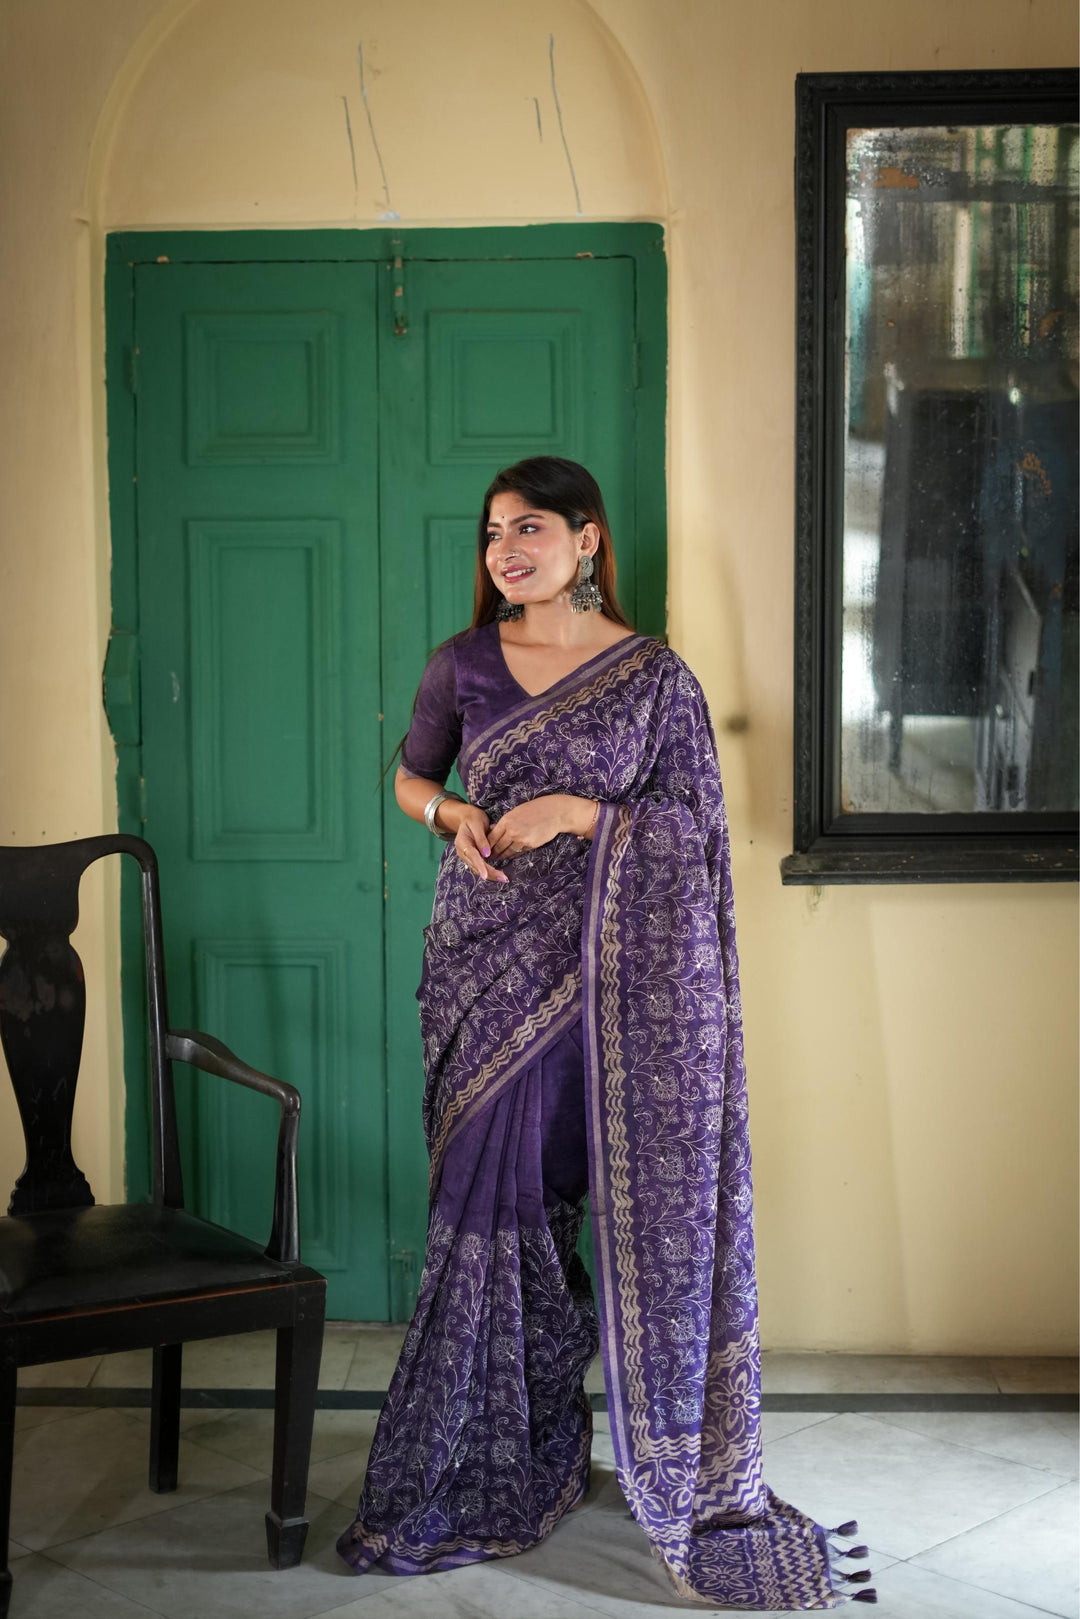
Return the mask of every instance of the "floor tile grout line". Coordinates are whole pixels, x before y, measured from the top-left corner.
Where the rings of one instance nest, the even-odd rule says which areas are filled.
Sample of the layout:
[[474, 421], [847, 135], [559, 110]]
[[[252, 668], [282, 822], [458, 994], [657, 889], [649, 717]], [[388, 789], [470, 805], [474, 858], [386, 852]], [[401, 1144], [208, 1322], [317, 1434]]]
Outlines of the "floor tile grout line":
[[347, 1391], [352, 1368], [355, 1363], [358, 1352], [360, 1340], [360, 1335], [357, 1333], [353, 1335], [353, 1349], [349, 1359], [341, 1385], [341, 1391]]
[[228, 1460], [236, 1464], [248, 1466], [251, 1470], [259, 1475], [258, 1480], [247, 1480], [249, 1484], [270, 1480], [272, 1473], [272, 1463], [264, 1471], [260, 1471], [259, 1467], [249, 1462], [245, 1462], [233, 1454], [195, 1440], [185, 1435], [181, 1435], [181, 1443], [193, 1445], [200, 1449], [217, 1458]]
[[[954, 1574], [947, 1574], [919, 1564], [915, 1559], [924, 1553], [915, 1553], [911, 1558], [897, 1559], [880, 1573], [882, 1578], [892, 1567], [902, 1564], [913, 1567], [920, 1573], [931, 1575], [936, 1579], [948, 1580], [968, 1590], [984, 1595], [988, 1594], [1028, 1607], [1034, 1612], [1051, 1616], [1051, 1619], [1070, 1619], [1069, 1615], [1065, 1614], [1060, 1610], [1047, 1608], [1027, 1598], [1021, 1598], [989, 1586], [982, 1586]], [[977, 1525], [975, 1529], [981, 1529], [984, 1525]], [[961, 1532], [972, 1533], [974, 1530]]]
[[[219, 1457], [251, 1467], [254, 1471], [258, 1471], [257, 1465], [250, 1462], [246, 1462], [232, 1451], [228, 1451], [201, 1439], [196, 1439], [191, 1436], [202, 1431], [200, 1426], [180, 1435], [182, 1442], [194, 1445]], [[331, 1462], [370, 1446], [352, 1443], [344, 1445], [342, 1449], [323, 1454], [309, 1462], [309, 1469]], [[272, 1471], [272, 1463], [261, 1476], [270, 1479]], [[222, 1416], [235, 1415], [235, 1412], [222, 1412]]]
[[[537, 1590], [546, 1590], [547, 1583], [543, 1577], [506, 1569], [499, 1571], [505, 1573], [507, 1577], [520, 1583], [527, 1584]], [[572, 1600], [593, 1613], [603, 1615], [603, 1619], [612, 1619], [611, 1609], [597, 1607], [574, 1587]], [[627, 1599], [627, 1605], [638, 1602], [634, 1599]], [[642, 1534], [644, 1539], [644, 1530]]]
[[[1018, 1463], [1009, 1458], [1000, 1457], [992, 1453], [977, 1451], [974, 1454], [990, 1456], [992, 1460], [1008, 1466], [1017, 1466], [1034, 1473], [1049, 1474], [1056, 1481], [1043, 1490], [1022, 1501], [1016, 1502], [980, 1522], [972, 1524], [939, 1542], [934, 1542], [905, 1558], [882, 1550], [882, 1555], [893, 1557], [895, 1562], [911, 1562], [925, 1553], [936, 1552], [942, 1547], [969, 1534], [983, 1529], [999, 1519], [1014, 1511], [1045, 1499], [1050, 1495], [1063, 1488], [1076, 1486], [1078, 1482], [1076, 1478], [1056, 1473], [1049, 1469], [1040, 1469], [1034, 1468], [1025, 1463]], [[960, 1446], [956, 1442], [935, 1437], [929, 1442], [939, 1443], [970, 1453], [969, 1447]], [[770, 1441], [770, 1445], [782, 1444], [789, 1435], [784, 1435], [776, 1440]], [[993, 1589], [988, 1587], [973, 1587], [977, 1589]], [[918, 1431], [901, 1429], [900, 1431], [913, 1432]], [[1003, 1596], [1007, 1593], [993, 1592]], [[876, 1420], [874, 1416], [870, 1415], [870, 1420]], [[1055, 1619], [1063, 1619], [1059, 1614]], [[841, 1415], [858, 1413], [839, 1413]], [[796, 1434], [804, 1430], [795, 1430]]]
[[[108, 1525], [84, 1535], [73, 1537], [67, 1541], [55, 1542], [37, 1552], [30, 1550], [28, 1554], [45, 1557], [56, 1566], [86, 1578], [110, 1594], [143, 1607], [156, 1619], [173, 1619], [168, 1613], [162, 1610], [154, 1609], [81, 1569], [62, 1562], [54, 1553], [62, 1547], [92, 1541], [103, 1535], [133, 1528], [140, 1525], [151, 1525], [171, 1513], [195, 1506], [199, 1506], [240, 1489], [253, 1488], [265, 1480], [249, 1480], [246, 1484], [234, 1486], [229, 1490], [216, 1491], [211, 1494], [188, 1501], [180, 1502], [159, 1514], [150, 1514]], [[309, 1509], [312, 1495], [319, 1501], [331, 1507], [341, 1507], [341, 1503], [315, 1492], [308, 1492]], [[171, 1566], [166, 1572], [168, 1580], [179, 1576], [182, 1570]], [[358, 1599], [352, 1596], [343, 1606], [347, 1607]], [[327, 1614], [339, 1610], [323, 1610]], [[320, 1619], [319, 1615], [311, 1619]]]
[[[49, 1548], [41, 1548], [42, 1553], [82, 1541], [90, 1540], [99, 1535], [141, 1524], [150, 1524], [174, 1512], [209, 1502], [242, 1489], [253, 1488], [267, 1483], [270, 1477], [268, 1473], [221, 1489], [214, 1489], [186, 1500], [176, 1501], [159, 1512], [151, 1512], [126, 1518], [81, 1535], [71, 1536], [64, 1540], [49, 1542]], [[328, 1499], [308, 1490], [308, 1496], [315, 1495], [317, 1499]]]
[[[923, 1567], [915, 1561], [921, 1552], [904, 1559], [882, 1551], [881, 1555], [890, 1557], [889, 1563], [873, 1573], [875, 1581], [884, 1578], [893, 1567], [913, 1566], [917, 1571], [949, 1582], [980, 1595], [991, 1595], [1027, 1608], [1033, 1613], [1044, 1614], [1050, 1619], [1070, 1619], [1062, 1610], [1047, 1608], [1026, 1598], [1020, 1598], [991, 1586], [980, 1585], [952, 1574], [946, 1574]], [[540, 1589], [546, 1588], [547, 1581], [541, 1576], [505, 1569], [507, 1576]], [[611, 1619], [610, 1609], [596, 1608], [576, 1589], [572, 1599], [591, 1611], [603, 1614], [606, 1619]], [[924, 1550], [937, 1550], [936, 1546]], [[313, 1619], [322, 1619], [321, 1615]], [[871, 1567], [873, 1555], [871, 1550]]]
[[[318, 1613], [305, 1617], [305, 1619], [334, 1619], [335, 1615], [346, 1613], [358, 1603], [367, 1600], [375, 1600], [384, 1593], [377, 1591], [372, 1591], [367, 1596], [351, 1597], [344, 1604], [336, 1606], [330, 1609], [322, 1609]], [[364, 1575], [356, 1575], [356, 1579], [362, 1579]], [[474, 1565], [461, 1565], [465, 1566], [476, 1566]]]
[[158, 1619], [169, 1619], [169, 1615], [162, 1610], [153, 1608], [139, 1599], [128, 1596], [114, 1586], [108, 1585], [101, 1579], [81, 1569], [73, 1569], [68, 1565], [49, 1555], [48, 1550], [35, 1554], [44, 1558], [57, 1568], [86, 1580], [112, 1597], [118, 1597]]
[[[994, 1460], [1038, 1474], [1047, 1474], [1058, 1481], [1058, 1485], [1078, 1482], [1076, 1476], [1061, 1474], [1054, 1469], [1034, 1466], [1026, 1462], [1019, 1462], [1015, 1458], [1001, 1456], [998, 1452], [986, 1451], [975, 1445], [966, 1445], [959, 1441], [936, 1435], [921, 1434], [918, 1430], [905, 1428], [902, 1424], [890, 1423], [886, 1414], [873, 1412], [859, 1413], [840, 1413], [837, 1415], [863, 1415], [872, 1421], [877, 1421], [883, 1426], [895, 1427], [902, 1432], [912, 1433], [933, 1443], [938, 1443], [964, 1452], [990, 1457]], [[777, 1440], [770, 1441], [773, 1445], [780, 1442], [789, 1435], [783, 1435]], [[1032, 1496], [1033, 1501], [1040, 1496]], [[1028, 1416], [1033, 1413], [1021, 1413]], [[1059, 1486], [1051, 1485], [1051, 1489]]]
[[910, 1558], [900, 1560], [912, 1562], [926, 1553], [935, 1552], [967, 1535], [984, 1530], [994, 1523], [1016, 1511], [1046, 1500], [1048, 1496], [1063, 1489], [1077, 1486], [1078, 1480], [1061, 1478], [1059, 1483], [1025, 1501], [1017, 1502], [992, 1515], [979, 1523], [971, 1525], [968, 1529], [961, 1530], [943, 1540], [912, 1554]]
[[[977, 1585], [968, 1580], [960, 1579], [951, 1574], [943, 1574], [936, 1577], [943, 1578], [967, 1589], [985, 1594], [989, 1593], [999, 1596], [1004, 1600], [1017, 1601], [1034, 1612], [1047, 1615], [1051, 1619], [1062, 1619], [1061, 1611], [1044, 1607], [1036, 1602], [1031, 1602], [1023, 1598], [1016, 1598], [1009, 1593], [996, 1591], [994, 1587]], [[517, 1571], [502, 1566], [503, 1560], [499, 1560], [498, 1571], [523, 1583], [528, 1583], [537, 1588], [543, 1587], [544, 1581], [537, 1576]], [[324, 1609], [317, 1615], [312, 1616], [312, 1619], [332, 1619], [332, 1616], [354, 1605], [354, 1603], [363, 1599], [356, 1597], [350, 1597], [346, 1602], [329, 1609]], [[575, 1591], [571, 1599], [591, 1612], [604, 1614], [606, 1619], [610, 1619], [610, 1610], [597, 1608], [585, 1597]], [[218, 1495], [232, 1493], [229, 1491], [220, 1491], [198, 1498], [197, 1502], [190, 1502], [178, 1503], [176, 1508], [168, 1508], [167, 1511], [178, 1510], [180, 1506], [196, 1505], [212, 1499]], [[124, 1598], [125, 1592], [116, 1593], [114, 1588], [95, 1580], [92, 1575], [83, 1574], [81, 1568], [73, 1571], [89, 1579], [111, 1594], [118, 1594]], [[901, 1563], [908, 1563], [918, 1568], [921, 1566], [915, 1561], [922, 1553], [915, 1553], [907, 1558], [893, 1558], [889, 1566]], [[155, 1614], [155, 1619], [165, 1619], [165, 1616], [160, 1616], [157, 1611], [133, 1598], [126, 1598], [129, 1602], [133, 1602], [135, 1606], [145, 1607], [147, 1612]], [[42, 1550], [35, 1555], [45, 1556], [48, 1560], [67, 1569], [68, 1565], [59, 1563], [57, 1557], [51, 1556], [49, 1550]], [[131, 1520], [132, 1524], [136, 1522], [149, 1524], [166, 1514], [150, 1514], [146, 1519]], [[254, 1488], [257, 1481], [248, 1481], [247, 1486], [233, 1486], [232, 1489], [243, 1488]], [[76, 1539], [92, 1539], [95, 1535], [109, 1531], [94, 1531], [92, 1536], [76, 1537]], [[1003, 1513], [994, 1516], [998, 1517], [1003, 1516], [1016, 1508], [1006, 1508]], [[316, 1490], [315, 1494], [318, 1498], [324, 1500], [329, 1499], [321, 1496]], [[960, 1535], [972, 1532], [971, 1530], [960, 1531]], [[1061, 1487], [1071, 1481], [1063, 1479]], [[925, 1550], [937, 1550], [936, 1546]], [[888, 1569], [882, 1569], [882, 1575], [886, 1573]], [[932, 1572], [921, 1568], [920, 1572]], [[993, 1517], [986, 1522], [994, 1522]], [[944, 1545], [948, 1542], [942, 1542], [937, 1545]], [[1042, 1497], [1034, 1497], [1035, 1501]], [[513, 1560], [504, 1560], [508, 1563]], [[949, 1539], [960, 1538], [956, 1536]], [[978, 1528], [983, 1526], [972, 1526]]]

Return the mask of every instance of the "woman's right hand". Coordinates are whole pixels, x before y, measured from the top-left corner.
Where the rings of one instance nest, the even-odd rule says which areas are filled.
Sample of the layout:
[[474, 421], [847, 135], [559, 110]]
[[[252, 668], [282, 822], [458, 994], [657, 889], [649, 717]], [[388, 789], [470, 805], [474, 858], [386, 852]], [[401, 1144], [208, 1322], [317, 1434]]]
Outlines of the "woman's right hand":
[[488, 839], [489, 817], [479, 806], [447, 799], [439, 805], [435, 817], [436, 821], [447, 830], [455, 831], [455, 849], [457, 854], [476, 875], [486, 880], [507, 883], [507, 875], [486, 863], [491, 851]]

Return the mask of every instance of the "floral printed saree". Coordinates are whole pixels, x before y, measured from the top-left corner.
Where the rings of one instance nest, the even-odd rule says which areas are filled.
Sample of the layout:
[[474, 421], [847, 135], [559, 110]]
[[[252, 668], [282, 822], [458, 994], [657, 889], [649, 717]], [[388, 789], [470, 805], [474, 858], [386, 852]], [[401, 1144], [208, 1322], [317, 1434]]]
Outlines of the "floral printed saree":
[[[357, 1517], [338, 1544], [349, 1564], [414, 1574], [519, 1552], [544, 1538], [588, 1490], [591, 1413], [582, 1380], [600, 1341], [618, 1482], [678, 1594], [727, 1609], [830, 1609], [875, 1594], [839, 1568], [854, 1522], [828, 1530], [774, 1495], [763, 1480], [750, 1151], [728, 833], [713, 731], [700, 685], [677, 655], [654, 639], [632, 635], [535, 698], [516, 687], [507, 705], [456, 703], [466, 720], [451, 740], [469, 796], [495, 820], [518, 802], [557, 791], [600, 799], [593, 841], [565, 835], [505, 862], [508, 884], [478, 881], [449, 846], [440, 867], [419, 995], [427, 1080], [423, 1116], [431, 1160], [430, 1238], [417, 1306], [376, 1432]], [[490, 634], [472, 631], [455, 648], [459, 694], [473, 658], [492, 657]], [[590, 1192], [596, 1303], [575, 1245]]]

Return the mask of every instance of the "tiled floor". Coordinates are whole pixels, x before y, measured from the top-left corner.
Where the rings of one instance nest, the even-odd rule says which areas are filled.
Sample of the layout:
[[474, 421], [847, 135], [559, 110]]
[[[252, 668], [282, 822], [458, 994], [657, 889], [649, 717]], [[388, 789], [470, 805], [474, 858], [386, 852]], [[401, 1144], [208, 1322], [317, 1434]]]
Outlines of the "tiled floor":
[[[21, 1407], [14, 1483], [12, 1619], [312, 1619], [333, 1614], [336, 1619], [661, 1619], [675, 1610], [710, 1611], [675, 1599], [619, 1493], [606, 1417], [598, 1414], [591, 1497], [542, 1545], [515, 1559], [414, 1579], [352, 1575], [337, 1558], [333, 1543], [355, 1508], [376, 1412], [328, 1409], [317, 1414], [309, 1493], [310, 1536], [302, 1567], [278, 1574], [266, 1567], [262, 1519], [268, 1503], [272, 1418], [270, 1410], [184, 1410], [179, 1492], [158, 1497], [146, 1488], [148, 1412], [131, 1407]], [[886, 1619], [1030, 1619], [1077, 1615], [1077, 1417], [1064, 1411], [919, 1410], [919, 1396], [1067, 1392], [1077, 1388], [1075, 1361], [773, 1355], [764, 1357], [766, 1394], [911, 1395], [910, 1410], [765, 1411], [766, 1475], [773, 1490], [829, 1525], [857, 1516], [879, 1598], [876, 1608], [847, 1607]], [[354, 1390], [385, 1388], [401, 1335], [388, 1328], [329, 1328], [321, 1378], [325, 1389]], [[184, 1359], [186, 1387], [265, 1388], [272, 1384], [272, 1338], [262, 1335], [190, 1346]], [[39, 1388], [127, 1388], [149, 1383], [149, 1356], [127, 1355], [27, 1369], [20, 1382]]]

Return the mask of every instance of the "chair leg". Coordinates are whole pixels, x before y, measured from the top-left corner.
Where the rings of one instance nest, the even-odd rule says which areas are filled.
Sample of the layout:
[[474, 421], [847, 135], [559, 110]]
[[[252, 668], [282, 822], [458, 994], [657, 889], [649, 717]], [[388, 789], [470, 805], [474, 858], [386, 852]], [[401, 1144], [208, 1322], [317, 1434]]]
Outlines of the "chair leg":
[[8, 1342], [0, 1342], [0, 1619], [6, 1619], [11, 1598], [12, 1578], [8, 1564], [8, 1551], [17, 1376], [17, 1366], [13, 1346]]
[[304, 1513], [316, 1397], [322, 1345], [324, 1304], [321, 1295], [317, 1302], [305, 1301], [292, 1328], [278, 1328], [276, 1367], [274, 1445], [270, 1512], [266, 1516], [267, 1542], [270, 1565], [280, 1570], [298, 1565], [301, 1559], [308, 1529]]
[[177, 1489], [182, 1352], [182, 1343], [154, 1347], [153, 1354], [149, 1487], [157, 1493], [168, 1493]]

